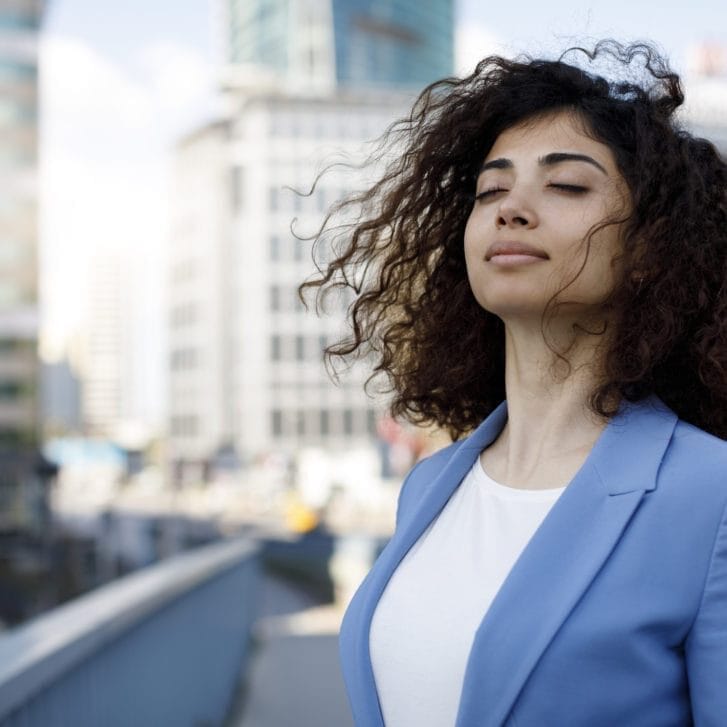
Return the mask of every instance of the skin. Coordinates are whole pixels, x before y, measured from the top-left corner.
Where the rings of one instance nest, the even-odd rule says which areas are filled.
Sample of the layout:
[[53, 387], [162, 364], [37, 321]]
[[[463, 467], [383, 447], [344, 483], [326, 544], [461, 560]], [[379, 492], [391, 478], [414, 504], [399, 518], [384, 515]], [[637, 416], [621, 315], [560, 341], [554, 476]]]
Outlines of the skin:
[[[480, 455], [484, 470], [498, 482], [517, 488], [542, 489], [565, 486], [580, 468], [606, 423], [590, 412], [586, 402], [598, 379], [606, 336], [587, 332], [602, 331], [610, 313], [604, 302], [619, 280], [618, 256], [622, 249], [622, 226], [614, 223], [594, 233], [589, 246], [585, 241], [591, 231], [602, 221], [628, 215], [629, 195], [610, 148], [588, 136], [580, 119], [567, 112], [554, 112], [504, 130], [488, 153], [477, 181], [476, 198], [466, 227], [464, 243], [468, 277], [476, 299], [482, 307], [500, 317], [505, 325], [508, 422], [497, 440]], [[550, 347], [543, 336], [543, 312], [554, 294], [558, 303], [545, 328]], [[532, 247], [537, 255], [507, 255], [516, 250], [515, 243]], [[570, 370], [553, 354], [552, 347], [567, 353]]]

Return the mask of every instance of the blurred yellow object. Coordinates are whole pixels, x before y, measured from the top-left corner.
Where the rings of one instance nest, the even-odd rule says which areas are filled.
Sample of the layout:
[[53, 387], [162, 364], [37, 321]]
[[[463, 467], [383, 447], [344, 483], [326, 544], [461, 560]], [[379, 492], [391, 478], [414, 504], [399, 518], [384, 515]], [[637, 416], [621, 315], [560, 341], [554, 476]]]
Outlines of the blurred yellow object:
[[314, 511], [299, 500], [293, 499], [287, 505], [285, 509], [285, 523], [287, 528], [292, 531], [298, 533], [305, 533], [311, 531], [317, 526], [319, 521], [318, 517]]

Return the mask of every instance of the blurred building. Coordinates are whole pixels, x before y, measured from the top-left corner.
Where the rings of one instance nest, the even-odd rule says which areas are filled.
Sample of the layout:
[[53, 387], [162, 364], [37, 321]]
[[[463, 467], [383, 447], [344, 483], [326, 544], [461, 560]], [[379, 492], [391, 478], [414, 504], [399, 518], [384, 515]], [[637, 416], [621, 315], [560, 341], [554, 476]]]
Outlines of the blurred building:
[[38, 398], [39, 363], [37, 352], [38, 324], [38, 270], [37, 259], [38, 237], [37, 160], [38, 80], [37, 43], [43, 3], [38, 0], [0, 0], [0, 185], [2, 192], [0, 199], [0, 445], [14, 447], [33, 444], [37, 438], [39, 405]]
[[218, 0], [219, 26], [228, 82], [234, 84], [273, 80], [291, 92], [331, 90], [335, 87], [352, 89], [406, 87], [418, 90], [434, 80], [451, 74], [453, 65], [453, 0], [429, 0], [423, 3], [414, 3], [409, 0], [239, 0]]
[[173, 457], [199, 478], [207, 462], [228, 443], [245, 457], [276, 450], [291, 451], [301, 446], [324, 445], [341, 448], [370, 441], [375, 432], [375, 405], [363, 395], [363, 371], [352, 372], [335, 388], [322, 365], [322, 349], [342, 331], [342, 306], [325, 318], [306, 311], [297, 298], [297, 286], [313, 272], [310, 243], [296, 239], [290, 229], [292, 218], [309, 230], [319, 224], [327, 207], [346, 193], [345, 180], [334, 174], [326, 175], [312, 196], [304, 197], [291, 190], [309, 188], [323, 139], [343, 149], [360, 146], [360, 139], [380, 133], [395, 111], [402, 111], [400, 97], [392, 97], [389, 105], [359, 96], [312, 99], [257, 95], [248, 97], [235, 120], [212, 124], [182, 141], [178, 147], [173, 198], [177, 206], [170, 285], [170, 431]]
[[244, 462], [269, 452], [292, 452], [302, 447], [321, 446], [342, 451], [374, 444], [378, 403], [365, 396], [362, 385], [370, 372], [364, 366], [354, 367], [334, 386], [322, 364], [322, 349], [341, 335], [347, 300], [334, 301], [332, 315], [320, 317], [304, 309], [297, 297], [297, 286], [314, 272], [310, 242], [297, 239], [290, 227], [303, 237], [315, 231], [333, 203], [365, 184], [362, 173], [335, 167], [321, 178], [312, 194], [304, 195], [323, 166], [342, 157], [360, 162], [363, 141], [376, 139], [394, 119], [403, 116], [421, 87], [453, 72], [452, 0], [415, 7], [403, 2], [340, 1], [242, 2], [218, 2], [225, 65], [222, 82], [229, 105], [229, 117], [200, 129], [179, 143], [176, 156], [169, 289], [169, 454], [178, 480], [200, 480], [221, 453], [233, 448]]
[[43, 608], [52, 599], [47, 577], [50, 569], [48, 488], [56, 470], [37, 452], [40, 424], [38, 333], [38, 38], [44, 3], [39, 0], [0, 0], [0, 199], [0, 625], [17, 621]]
[[685, 78], [685, 90], [686, 108], [685, 121], [692, 132], [709, 139], [718, 147], [723, 155], [727, 157], [727, 44], [701, 43], [692, 47], [688, 59], [688, 73]]
[[229, 161], [229, 122], [218, 122], [197, 131], [178, 145], [174, 171], [172, 238], [169, 278], [168, 341], [170, 456], [187, 478], [200, 477], [206, 463], [221, 445], [232, 442], [235, 435], [232, 379], [233, 341], [236, 317], [234, 288], [236, 284], [232, 262], [233, 243], [231, 185], [232, 166]]
[[134, 294], [131, 277], [128, 272], [128, 259], [122, 252], [110, 247], [101, 246], [94, 251], [90, 264], [93, 274], [88, 281], [80, 355], [82, 371], [81, 404], [82, 428], [88, 435], [105, 438], [115, 438], [125, 415], [125, 405], [129, 398], [125, 390], [129, 385], [129, 356], [131, 325], [128, 315], [128, 299]]
[[57, 361], [43, 362], [41, 380], [42, 384], [41, 391], [43, 419], [43, 428], [46, 436], [59, 436], [71, 433], [78, 434], [82, 429], [81, 406], [81, 384], [80, 379], [72, 363], [67, 359], [62, 359]]

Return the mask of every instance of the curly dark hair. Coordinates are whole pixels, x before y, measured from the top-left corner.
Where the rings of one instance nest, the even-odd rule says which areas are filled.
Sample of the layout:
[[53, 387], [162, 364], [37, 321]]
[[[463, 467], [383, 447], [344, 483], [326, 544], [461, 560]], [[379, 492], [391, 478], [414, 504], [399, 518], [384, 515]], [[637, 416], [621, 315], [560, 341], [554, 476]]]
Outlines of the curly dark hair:
[[[338, 212], [357, 209], [356, 221], [335, 229], [333, 249], [318, 266], [319, 275], [300, 285], [299, 294], [317, 288], [317, 300], [340, 288], [356, 294], [348, 310], [351, 335], [326, 349], [326, 360], [373, 358], [373, 377], [383, 373], [388, 379], [392, 414], [418, 424], [433, 423], [447, 429], [454, 439], [472, 430], [505, 396], [504, 323], [477, 303], [467, 280], [463, 241], [480, 165], [500, 133], [522, 121], [553, 111], [573, 111], [595, 140], [608, 145], [631, 194], [632, 210], [624, 226], [622, 276], [609, 300], [612, 328], [603, 363], [604, 376], [590, 397], [590, 408], [606, 419], [614, 414], [622, 398], [633, 402], [655, 393], [689, 423], [727, 439], [727, 166], [709, 140], [696, 138], [682, 128], [674, 115], [684, 98], [680, 79], [651, 45], [602, 41], [592, 50], [572, 47], [557, 60], [487, 57], [467, 77], [442, 79], [422, 90], [408, 116], [390, 125], [378, 150], [399, 149], [373, 187], [334, 206], [315, 237], [314, 258], [318, 262]], [[589, 63], [607, 61], [608, 67], [626, 71], [626, 80], [611, 80], [562, 60], [570, 55]]]

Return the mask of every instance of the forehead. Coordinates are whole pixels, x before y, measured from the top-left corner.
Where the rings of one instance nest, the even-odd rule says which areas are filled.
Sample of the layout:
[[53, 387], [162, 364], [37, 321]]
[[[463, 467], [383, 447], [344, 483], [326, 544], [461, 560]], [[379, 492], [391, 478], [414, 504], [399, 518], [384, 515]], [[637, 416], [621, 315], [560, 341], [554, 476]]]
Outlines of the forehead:
[[576, 152], [589, 155], [609, 169], [615, 169], [615, 160], [611, 149], [606, 145], [592, 138], [588, 133], [582, 120], [572, 113], [564, 111], [547, 114], [523, 121], [505, 130], [498, 136], [486, 157], [485, 161], [502, 157], [510, 159], [517, 163], [518, 159], [524, 161], [532, 157], [537, 158], [553, 152]]

